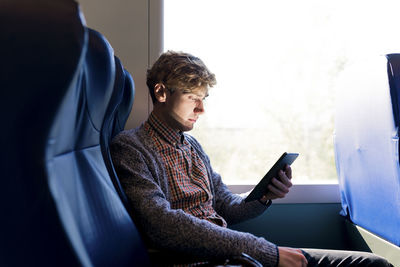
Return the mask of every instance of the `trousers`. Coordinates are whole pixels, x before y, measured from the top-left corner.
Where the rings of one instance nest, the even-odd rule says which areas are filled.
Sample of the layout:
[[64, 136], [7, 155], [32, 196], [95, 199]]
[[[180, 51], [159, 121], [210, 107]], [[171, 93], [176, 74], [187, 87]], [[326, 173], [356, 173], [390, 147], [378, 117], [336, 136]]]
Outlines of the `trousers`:
[[355, 251], [330, 250], [320, 249], [302, 249], [304, 256], [307, 258], [309, 267], [318, 266], [336, 266], [340, 267], [361, 266], [379, 267], [380, 266], [389, 267], [393, 267], [393, 265], [383, 258], [372, 253]]

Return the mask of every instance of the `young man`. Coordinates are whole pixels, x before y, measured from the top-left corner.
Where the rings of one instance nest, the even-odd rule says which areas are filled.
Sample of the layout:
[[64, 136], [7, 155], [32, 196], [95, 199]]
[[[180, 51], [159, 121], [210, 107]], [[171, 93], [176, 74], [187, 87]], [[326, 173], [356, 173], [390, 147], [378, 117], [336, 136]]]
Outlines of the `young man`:
[[[260, 215], [267, 209], [273, 199], [285, 197], [292, 185], [291, 181], [292, 175], [289, 165], [268, 187], [268, 193], [259, 200], [245, 203], [242, 197], [231, 193], [221, 179], [220, 175], [213, 171], [209, 159], [196, 139], [184, 132], [191, 131], [199, 116], [204, 113], [203, 101], [208, 95], [208, 90], [216, 84], [215, 77], [200, 59], [189, 54], [169, 51], [162, 54], [147, 73], [147, 85], [154, 104], [154, 108], [147, 121], [138, 128], [120, 133], [112, 142], [111, 151], [116, 170], [136, 216], [136, 223], [149, 244], [157, 248], [203, 257], [220, 259], [229, 258], [245, 253], [259, 261], [265, 266], [307, 266], [307, 262], [316, 262], [313, 256], [327, 260], [331, 263], [334, 259], [331, 252], [328, 259], [326, 251], [300, 249], [280, 247], [262, 238], [253, 235], [228, 229], [227, 225], [240, 222]], [[339, 254], [340, 258], [349, 256], [350, 261], [357, 261], [370, 254], [345, 255]]]

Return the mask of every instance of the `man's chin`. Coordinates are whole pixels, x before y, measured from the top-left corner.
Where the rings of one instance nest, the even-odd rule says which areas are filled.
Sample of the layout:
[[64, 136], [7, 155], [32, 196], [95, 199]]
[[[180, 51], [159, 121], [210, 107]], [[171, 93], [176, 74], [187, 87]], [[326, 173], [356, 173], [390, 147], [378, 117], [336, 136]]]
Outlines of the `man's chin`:
[[169, 125], [173, 128], [183, 132], [191, 131], [194, 127], [195, 122], [191, 122], [191, 121], [178, 118], [171, 116], [169, 122], [170, 122]]
[[181, 125], [180, 130], [183, 132], [191, 131], [194, 127], [193, 123], [192, 125]]

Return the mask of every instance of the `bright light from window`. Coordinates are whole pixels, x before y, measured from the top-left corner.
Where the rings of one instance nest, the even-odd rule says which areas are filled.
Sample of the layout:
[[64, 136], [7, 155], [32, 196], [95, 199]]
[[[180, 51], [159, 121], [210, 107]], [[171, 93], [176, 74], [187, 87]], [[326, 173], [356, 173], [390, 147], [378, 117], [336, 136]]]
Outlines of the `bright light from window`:
[[293, 165], [294, 183], [337, 183], [333, 149], [334, 103], [336, 81], [343, 72], [360, 58], [396, 52], [400, 43], [400, 38], [396, 31], [399, 3], [394, 1], [303, 0], [283, 0], [277, 1], [255, 0], [238, 1], [232, 0], [165, 0], [164, 5], [164, 50], [186, 51], [200, 57], [217, 77], [218, 85], [211, 90], [206, 106], [206, 113], [191, 133], [198, 139], [209, 156], [214, 169], [221, 174], [226, 184], [256, 184], [282, 152], [300, 152], [300, 157]]

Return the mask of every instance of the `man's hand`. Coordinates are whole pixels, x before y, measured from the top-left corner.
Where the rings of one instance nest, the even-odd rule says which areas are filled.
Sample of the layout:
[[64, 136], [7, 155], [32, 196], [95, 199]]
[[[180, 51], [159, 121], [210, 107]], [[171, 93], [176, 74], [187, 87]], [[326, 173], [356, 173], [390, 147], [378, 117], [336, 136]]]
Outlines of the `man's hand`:
[[287, 247], [278, 247], [279, 253], [279, 262], [278, 266], [281, 267], [306, 267], [308, 263], [307, 259], [305, 257], [300, 249], [298, 249]]
[[260, 200], [260, 201], [265, 203], [266, 201], [279, 198], [284, 198], [289, 191], [289, 189], [292, 185], [291, 179], [292, 177], [292, 171], [290, 166], [286, 164], [285, 171], [280, 170], [279, 173], [279, 179], [273, 178], [272, 179], [270, 184], [268, 184], [268, 191]]

